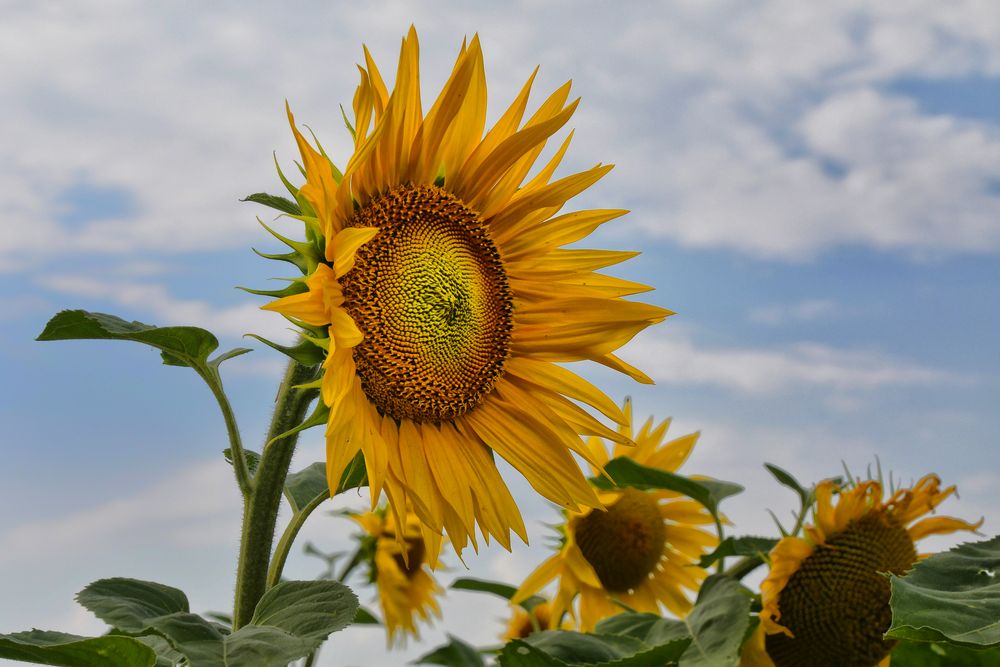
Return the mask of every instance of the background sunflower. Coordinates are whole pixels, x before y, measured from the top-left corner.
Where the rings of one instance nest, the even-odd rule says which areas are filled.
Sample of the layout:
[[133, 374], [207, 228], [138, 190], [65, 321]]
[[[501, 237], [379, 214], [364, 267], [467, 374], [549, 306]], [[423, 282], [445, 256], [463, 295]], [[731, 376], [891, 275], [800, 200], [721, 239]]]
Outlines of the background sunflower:
[[[703, 505], [670, 491], [660, 490], [643, 491], [629, 488], [601, 492], [600, 497], [607, 509], [568, 513], [566, 522], [557, 527], [562, 539], [561, 548], [523, 581], [512, 601], [516, 603], [538, 592], [552, 580], [558, 578], [558, 592], [552, 600], [552, 617], [558, 619], [567, 612], [579, 628], [588, 632], [602, 619], [625, 611], [622, 604], [635, 611], [661, 614], [663, 607], [681, 617], [691, 608], [691, 595], [697, 592], [707, 572], [695, 565], [700, 557], [719, 543], [714, 531], [702, 528], [715, 522]], [[698, 438], [697, 432], [664, 443], [670, 419], [657, 424], [649, 417], [637, 434], [633, 433], [631, 401], [626, 400], [623, 411], [626, 419], [619, 433], [635, 443], [635, 447], [613, 444], [612, 457], [626, 456], [644, 465], [672, 472], [676, 471], [689, 456]], [[597, 437], [588, 442], [594, 464], [593, 471], [596, 475], [610, 459], [607, 445]]]
[[939, 478], [931, 473], [909, 488], [900, 488], [883, 501], [883, 488], [879, 481], [863, 481], [842, 489], [834, 480], [826, 480], [817, 485], [812, 525], [805, 526], [805, 537], [784, 537], [770, 554], [770, 572], [761, 585], [763, 607], [758, 638], [749, 647], [747, 666], [773, 663], [778, 667], [846, 666], [871, 667], [887, 659], [895, 641], [882, 639], [891, 622], [889, 579], [883, 573], [904, 574], [918, 561], [916, 542], [928, 535], [977, 530], [982, 524], [944, 516], [926, 516], [955, 491], [954, 485], [941, 490]]

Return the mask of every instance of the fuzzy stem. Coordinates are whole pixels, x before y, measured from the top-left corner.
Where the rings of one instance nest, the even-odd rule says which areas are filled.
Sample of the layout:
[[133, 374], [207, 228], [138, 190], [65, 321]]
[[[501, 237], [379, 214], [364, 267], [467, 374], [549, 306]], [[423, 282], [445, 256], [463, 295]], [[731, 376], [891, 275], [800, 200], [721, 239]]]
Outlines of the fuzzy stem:
[[249, 622], [260, 599], [267, 589], [267, 576], [278, 511], [284, 485], [298, 437], [297, 433], [269, 444], [271, 440], [303, 423], [308, 407], [318, 394], [316, 389], [299, 389], [294, 387], [311, 382], [315, 378], [317, 369], [291, 361], [278, 391], [275, 408], [265, 441], [265, 446], [254, 478], [252, 491], [244, 506], [243, 526], [237, 574], [233, 619], [233, 629], [237, 630]]
[[293, 515], [277, 543], [267, 576], [267, 588], [270, 588], [280, 582], [281, 575], [291, 547], [301, 528], [314, 510], [320, 506], [327, 496], [319, 496]]

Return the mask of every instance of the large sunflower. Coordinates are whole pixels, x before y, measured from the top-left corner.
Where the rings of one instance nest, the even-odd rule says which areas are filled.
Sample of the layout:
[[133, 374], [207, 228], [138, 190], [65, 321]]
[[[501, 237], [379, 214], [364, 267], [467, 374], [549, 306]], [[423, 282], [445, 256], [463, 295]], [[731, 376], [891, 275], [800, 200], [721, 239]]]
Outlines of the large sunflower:
[[425, 538], [420, 521], [411, 513], [406, 514], [405, 523], [400, 531], [393, 515], [384, 509], [352, 517], [368, 534], [362, 538], [369, 568], [369, 581], [376, 586], [389, 644], [393, 643], [399, 632], [419, 638], [416, 622], [418, 618], [429, 623], [432, 616], [441, 617], [437, 597], [444, 593], [429, 570], [436, 567], [441, 538], [432, 535]]
[[[696, 592], [707, 573], [695, 565], [700, 556], [718, 544], [716, 534], [699, 526], [713, 524], [713, 518], [701, 504], [669, 491], [658, 490], [644, 491], [630, 488], [599, 493], [606, 511], [587, 508], [579, 512], [568, 512], [568, 519], [560, 529], [563, 534], [562, 548], [541, 564], [522, 584], [511, 601], [516, 603], [536, 593], [552, 580], [559, 577], [558, 591], [552, 602], [552, 617], [558, 620], [565, 612], [577, 619], [581, 630], [591, 631], [600, 619], [625, 611], [619, 602], [636, 611], [661, 613], [661, 605], [677, 615], [684, 615], [693, 604], [685, 591]], [[588, 443], [595, 472], [612, 457], [627, 456], [644, 465], [672, 472], [676, 471], [690, 454], [700, 434], [694, 433], [663, 443], [670, 419], [655, 425], [650, 418], [633, 438], [630, 401], [625, 402], [626, 425], [620, 427], [620, 434], [635, 442], [635, 447], [614, 444], [611, 455], [601, 439], [593, 438]], [[572, 604], [578, 595], [580, 600], [578, 618]]]
[[817, 485], [814, 524], [806, 527], [804, 537], [784, 537], [770, 553], [770, 572], [761, 585], [763, 610], [757, 637], [745, 646], [743, 665], [787, 667], [871, 667], [886, 663], [895, 641], [882, 639], [891, 622], [890, 585], [884, 573], [902, 574], [911, 569], [920, 557], [914, 544], [924, 536], [977, 529], [983, 521], [975, 524], [951, 517], [924, 517], [955, 491], [954, 485], [941, 490], [938, 476], [931, 474], [922, 478], [911, 488], [901, 488], [884, 501], [882, 485], [876, 481], [864, 481], [842, 490], [835, 481], [827, 480]]
[[617, 406], [598, 389], [557, 363], [591, 359], [647, 383], [650, 379], [612, 354], [639, 331], [671, 314], [664, 309], [621, 298], [650, 288], [594, 272], [634, 256], [632, 252], [562, 248], [626, 212], [622, 210], [587, 210], [557, 215], [565, 203], [611, 170], [606, 164], [553, 181], [553, 174], [568, 147], [569, 136], [546, 164], [527, 177], [548, 139], [568, 122], [578, 102], [568, 103], [569, 82], [550, 95], [527, 121], [522, 123], [533, 75], [501, 118], [485, 135], [486, 84], [479, 38], [462, 47], [449, 80], [425, 116], [420, 101], [417, 36], [412, 28], [402, 44], [395, 86], [390, 94], [367, 49], [353, 105], [355, 150], [341, 173], [318, 146], [314, 148], [290, 121], [301, 154], [306, 183], [294, 192], [302, 207], [308, 235], [300, 291], [264, 306], [297, 321], [326, 352], [320, 395], [330, 412], [327, 427], [327, 472], [332, 488], [359, 449], [364, 454], [374, 507], [383, 488], [394, 511], [411, 503], [420, 519], [436, 532], [446, 531], [457, 552], [476, 538], [475, 527], [510, 549], [510, 530], [527, 539], [519, 510], [494, 465], [493, 452], [507, 460], [545, 497], [568, 509], [601, 506], [571, 453], [594, 460], [580, 436], [592, 434], [627, 442], [574, 402], [588, 404], [619, 424], [624, 418]]

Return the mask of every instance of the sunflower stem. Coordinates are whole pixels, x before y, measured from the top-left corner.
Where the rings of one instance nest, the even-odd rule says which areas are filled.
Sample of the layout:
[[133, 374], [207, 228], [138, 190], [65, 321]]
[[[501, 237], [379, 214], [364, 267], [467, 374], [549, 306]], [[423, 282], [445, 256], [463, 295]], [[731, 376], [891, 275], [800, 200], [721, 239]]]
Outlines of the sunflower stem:
[[268, 588], [268, 571], [278, 511], [283, 489], [298, 437], [297, 432], [271, 443], [275, 438], [301, 424], [305, 418], [308, 407], [318, 394], [316, 389], [298, 387], [314, 380], [318, 369], [314, 366], [305, 366], [293, 360], [289, 364], [277, 394], [275, 408], [265, 440], [265, 446], [254, 477], [251, 492], [245, 501], [233, 616], [233, 629], [237, 630], [249, 622], [260, 599]]
[[324, 496], [318, 496], [314, 500], [293, 515], [278, 541], [268, 572], [266, 585], [268, 589], [280, 582], [283, 569], [292, 545], [300, 530], [311, 513], [328, 498]]
[[225, 421], [234, 471], [235, 476], [245, 504], [251, 494], [253, 486], [235, 416], [221, 383], [221, 378], [217, 371], [196, 369], [213, 393]]

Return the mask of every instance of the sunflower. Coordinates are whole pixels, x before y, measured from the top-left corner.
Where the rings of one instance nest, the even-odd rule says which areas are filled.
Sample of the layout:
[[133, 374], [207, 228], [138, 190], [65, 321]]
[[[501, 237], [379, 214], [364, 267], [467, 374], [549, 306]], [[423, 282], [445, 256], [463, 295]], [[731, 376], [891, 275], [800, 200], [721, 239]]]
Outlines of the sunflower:
[[817, 484], [814, 524], [806, 527], [804, 537], [784, 537], [770, 553], [770, 572], [761, 585], [762, 608], [757, 636], [744, 648], [743, 666], [810, 667], [870, 667], [887, 663], [895, 641], [882, 639], [891, 624], [890, 583], [883, 573], [904, 574], [920, 559], [915, 543], [924, 536], [977, 529], [983, 521], [974, 524], [951, 517], [924, 517], [955, 491], [954, 485], [941, 490], [939, 478], [931, 473], [909, 488], [899, 489], [883, 502], [883, 487], [878, 481], [863, 481], [842, 490], [833, 479]]
[[552, 612], [552, 604], [546, 600], [532, 606], [528, 611], [518, 605], [513, 606], [513, 612], [506, 629], [501, 639], [507, 642], [517, 639], [522, 639], [536, 632], [569, 627], [564, 623], [557, 624]]
[[633, 252], [563, 248], [627, 211], [589, 210], [558, 214], [567, 201], [602, 178], [612, 167], [604, 164], [554, 181], [552, 176], [569, 146], [568, 136], [548, 162], [528, 176], [548, 139], [568, 122], [579, 101], [568, 103], [569, 82], [550, 95], [527, 121], [522, 122], [534, 74], [501, 118], [485, 135], [486, 87], [482, 51], [477, 37], [462, 46], [451, 75], [426, 114], [421, 110], [417, 34], [412, 28], [402, 44], [394, 90], [390, 94], [367, 48], [353, 105], [354, 152], [342, 172], [299, 132], [289, 109], [288, 116], [301, 156], [306, 182], [294, 190], [309, 241], [290, 243], [303, 251], [298, 262], [306, 274], [266, 308], [290, 317], [325, 354], [320, 396], [329, 410], [326, 432], [328, 477], [332, 488], [359, 449], [364, 455], [374, 508], [383, 489], [393, 510], [411, 505], [422, 522], [448, 537], [459, 554], [470, 538], [476, 549], [476, 525], [487, 541], [493, 537], [509, 550], [511, 529], [526, 542], [523, 520], [493, 461], [494, 452], [509, 462], [545, 497], [570, 510], [601, 505], [571, 453], [594, 461], [581, 436], [596, 435], [627, 443], [577, 403], [587, 404], [619, 424], [624, 418], [619, 408], [599, 390], [559, 364], [590, 359], [648, 384], [648, 377], [613, 354], [634, 335], [672, 313], [661, 308], [621, 298], [651, 288], [595, 272], [635, 256]]
[[[660, 613], [662, 605], [674, 614], [684, 615], [693, 604], [685, 591], [696, 592], [707, 573], [695, 565], [701, 555], [717, 545], [717, 535], [700, 527], [713, 524], [713, 518], [701, 504], [669, 491], [626, 488], [599, 493], [607, 511], [588, 509], [568, 513], [567, 521], [560, 528], [564, 538], [561, 549], [541, 564], [521, 585], [511, 602], [516, 603], [534, 594], [556, 577], [560, 578], [557, 595], [552, 600], [554, 619], [567, 612], [576, 619], [573, 602], [579, 596], [579, 627], [590, 632], [599, 620], [625, 611], [619, 602], [636, 611]], [[627, 456], [644, 465], [672, 472], [676, 471], [690, 454], [700, 434], [694, 433], [663, 443], [670, 419], [655, 425], [650, 418], [633, 438], [631, 423], [631, 403], [626, 401], [624, 411], [627, 423], [620, 428], [620, 435], [635, 442], [634, 448], [615, 443], [610, 456]], [[610, 458], [606, 444], [597, 438], [588, 441], [595, 474]]]
[[419, 519], [411, 513], [407, 513], [403, 531], [398, 530], [395, 517], [384, 508], [376, 511], [351, 517], [368, 533], [362, 539], [362, 552], [366, 554], [369, 571], [369, 581], [376, 586], [388, 641], [392, 645], [398, 631], [419, 638], [416, 622], [416, 616], [429, 623], [432, 616], [440, 617], [440, 609], [436, 598], [444, 592], [430, 573], [436, 567], [441, 538], [430, 534], [426, 540]]

